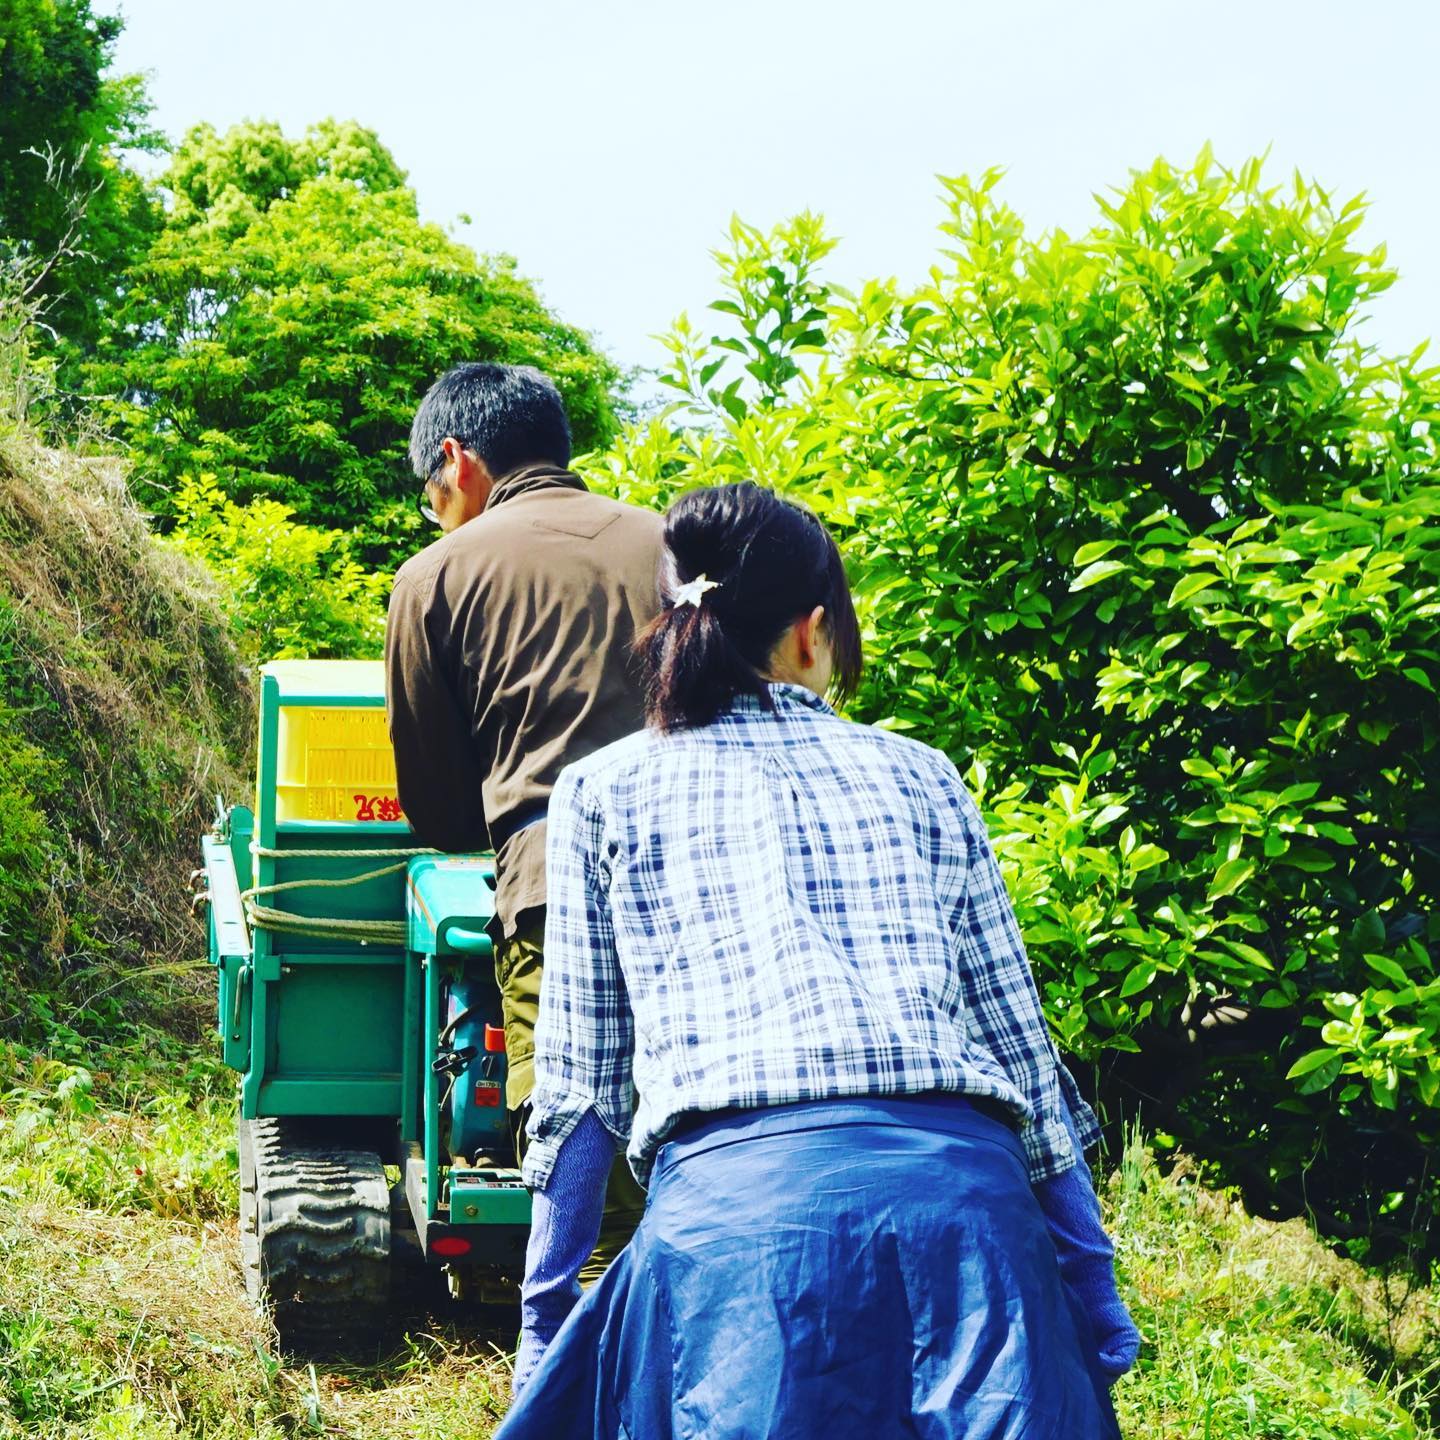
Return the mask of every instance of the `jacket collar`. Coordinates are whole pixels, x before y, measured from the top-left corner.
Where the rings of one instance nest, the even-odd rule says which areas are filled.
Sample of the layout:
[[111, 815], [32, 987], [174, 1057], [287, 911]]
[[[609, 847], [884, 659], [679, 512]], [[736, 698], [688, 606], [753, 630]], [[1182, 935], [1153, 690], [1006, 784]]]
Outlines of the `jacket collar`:
[[564, 489], [584, 491], [588, 488], [577, 475], [561, 467], [544, 462], [523, 465], [506, 473], [497, 479], [487, 500], [486, 511], [519, 495], [543, 489]]

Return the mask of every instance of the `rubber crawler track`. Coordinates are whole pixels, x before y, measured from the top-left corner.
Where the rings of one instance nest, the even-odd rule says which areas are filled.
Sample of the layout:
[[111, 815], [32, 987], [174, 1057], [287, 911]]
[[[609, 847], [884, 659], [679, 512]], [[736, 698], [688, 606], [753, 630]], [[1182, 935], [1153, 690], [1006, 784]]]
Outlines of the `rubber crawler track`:
[[269, 1118], [239, 1122], [242, 1260], [248, 1294], [271, 1313], [284, 1349], [319, 1354], [357, 1348], [373, 1340], [385, 1322], [390, 1300], [390, 1216], [387, 1180], [375, 1153], [325, 1144], [293, 1120]]

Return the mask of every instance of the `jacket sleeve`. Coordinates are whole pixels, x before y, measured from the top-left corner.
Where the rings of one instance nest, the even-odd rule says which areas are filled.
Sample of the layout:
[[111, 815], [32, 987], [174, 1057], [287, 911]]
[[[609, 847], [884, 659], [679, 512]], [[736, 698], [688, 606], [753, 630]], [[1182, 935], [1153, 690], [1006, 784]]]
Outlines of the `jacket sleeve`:
[[485, 777], [476, 756], [469, 724], [459, 702], [455, 678], [444, 673], [431, 632], [432, 621], [427, 587], [401, 571], [393, 588], [388, 612], [385, 643], [387, 713], [396, 766], [400, 803], [415, 835], [423, 844], [449, 852], [479, 851], [489, 847], [481, 789]]

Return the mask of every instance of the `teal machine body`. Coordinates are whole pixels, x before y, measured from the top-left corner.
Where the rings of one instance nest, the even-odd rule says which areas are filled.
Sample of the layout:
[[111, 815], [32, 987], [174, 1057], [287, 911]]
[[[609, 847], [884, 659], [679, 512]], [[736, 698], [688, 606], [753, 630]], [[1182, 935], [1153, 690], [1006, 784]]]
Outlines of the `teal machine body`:
[[[239, 1074], [242, 1239], [248, 1287], [296, 1343], [321, 1346], [372, 1332], [399, 1261], [445, 1267], [456, 1295], [487, 1287], [511, 1295], [522, 1270], [531, 1207], [518, 1172], [505, 1104], [506, 1058], [492, 944], [494, 857], [440, 855], [419, 850], [399, 807], [378, 662], [276, 662], [262, 670], [255, 805], [221, 805], [214, 827], [202, 840], [211, 961], [217, 972], [217, 1027], [223, 1059]], [[304, 1239], [319, 1214], [337, 1240]]]

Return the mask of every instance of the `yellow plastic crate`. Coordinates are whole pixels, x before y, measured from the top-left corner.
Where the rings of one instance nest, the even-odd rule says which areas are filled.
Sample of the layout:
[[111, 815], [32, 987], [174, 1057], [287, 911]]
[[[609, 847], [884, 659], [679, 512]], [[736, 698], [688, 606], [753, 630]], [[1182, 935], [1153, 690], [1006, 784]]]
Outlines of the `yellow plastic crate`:
[[278, 711], [276, 821], [339, 821], [363, 823], [404, 819], [398, 801], [394, 760], [383, 708], [286, 705]]

